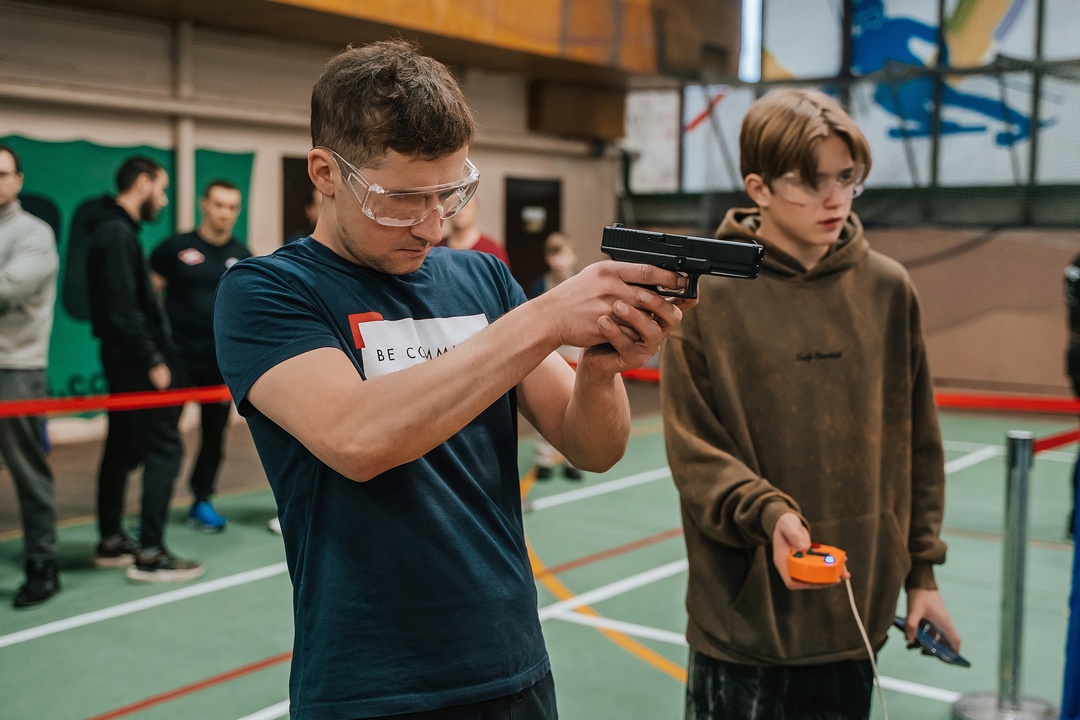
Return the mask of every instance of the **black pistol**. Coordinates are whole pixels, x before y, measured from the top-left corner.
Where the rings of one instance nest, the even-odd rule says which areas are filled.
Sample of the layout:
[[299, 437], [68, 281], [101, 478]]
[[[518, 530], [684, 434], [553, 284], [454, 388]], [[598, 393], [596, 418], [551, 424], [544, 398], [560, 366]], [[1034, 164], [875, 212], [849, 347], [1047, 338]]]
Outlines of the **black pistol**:
[[698, 278], [704, 274], [751, 279], [758, 276], [764, 256], [764, 249], [760, 244], [680, 235], [633, 229], [617, 223], [604, 228], [601, 246], [602, 251], [616, 261], [647, 264], [685, 274], [689, 280], [683, 293], [657, 288], [658, 294], [671, 297], [697, 298]]

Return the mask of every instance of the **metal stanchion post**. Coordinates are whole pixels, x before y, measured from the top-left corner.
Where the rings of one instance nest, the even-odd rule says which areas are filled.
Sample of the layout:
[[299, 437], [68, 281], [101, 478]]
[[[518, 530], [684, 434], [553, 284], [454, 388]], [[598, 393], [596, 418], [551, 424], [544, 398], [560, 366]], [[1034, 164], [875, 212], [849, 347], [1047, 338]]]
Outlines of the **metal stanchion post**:
[[1044, 701], [1020, 696], [1021, 659], [1029, 483], [1030, 472], [1033, 462], [1034, 435], [1026, 431], [1010, 431], [1007, 435], [1007, 463], [1005, 525], [1003, 541], [1003, 560], [998, 693], [984, 692], [963, 695], [953, 706], [953, 717], [959, 720], [1058, 720], [1057, 707]]

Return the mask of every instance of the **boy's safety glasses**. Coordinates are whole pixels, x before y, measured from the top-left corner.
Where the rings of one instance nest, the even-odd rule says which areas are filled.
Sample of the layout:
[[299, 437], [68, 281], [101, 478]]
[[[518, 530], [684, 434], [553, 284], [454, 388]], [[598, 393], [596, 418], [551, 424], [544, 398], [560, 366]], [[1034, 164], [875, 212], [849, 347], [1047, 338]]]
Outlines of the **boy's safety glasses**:
[[802, 205], [820, 202], [833, 195], [838, 188], [856, 198], [860, 196], [864, 190], [863, 179], [863, 167], [858, 165], [834, 175], [819, 173], [813, 186], [802, 180], [799, 174], [794, 171], [786, 173], [769, 184], [781, 197], [789, 202]]
[[358, 169], [330, 148], [323, 148], [333, 155], [344, 180], [362, 211], [367, 217], [384, 226], [405, 227], [420, 224], [435, 210], [443, 221], [453, 216], [465, 206], [476, 191], [479, 181], [479, 171], [469, 160], [465, 161], [466, 177], [458, 181], [438, 185], [408, 189], [388, 190], [369, 179]]

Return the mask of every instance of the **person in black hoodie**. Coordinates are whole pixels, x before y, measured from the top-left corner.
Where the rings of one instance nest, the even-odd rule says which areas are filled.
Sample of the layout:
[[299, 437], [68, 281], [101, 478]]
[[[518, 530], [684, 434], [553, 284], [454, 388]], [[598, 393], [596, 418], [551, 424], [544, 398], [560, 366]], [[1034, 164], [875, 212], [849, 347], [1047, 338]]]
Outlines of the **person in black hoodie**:
[[[150, 158], [136, 156], [124, 162], [116, 175], [117, 194], [114, 201], [106, 200], [105, 208], [91, 234], [87, 254], [87, 279], [93, 334], [101, 341], [100, 358], [111, 393], [167, 390], [173, 381], [168, 359], [166, 327], [158, 300], [153, 290], [138, 234], [142, 222], [152, 220], [167, 204], [168, 173]], [[126, 567], [129, 580], [145, 582], [174, 582], [195, 579], [204, 573], [201, 564], [174, 557], [164, 546], [163, 537], [171, 495], [183, 455], [177, 426], [179, 407], [109, 412], [109, 427], [98, 476], [97, 503], [100, 540], [94, 561], [97, 567]], [[123, 532], [122, 522], [127, 475], [141, 464], [144, 468], [139, 547]]]

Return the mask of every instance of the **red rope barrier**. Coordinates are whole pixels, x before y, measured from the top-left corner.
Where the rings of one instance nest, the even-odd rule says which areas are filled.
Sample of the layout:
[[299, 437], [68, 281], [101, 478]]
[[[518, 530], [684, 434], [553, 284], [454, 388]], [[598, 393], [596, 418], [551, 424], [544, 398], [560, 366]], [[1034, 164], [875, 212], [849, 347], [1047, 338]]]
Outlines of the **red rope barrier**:
[[978, 395], [951, 393], [936, 393], [935, 398], [939, 408], [978, 410], [994, 410], [999, 411], [1067, 414], [1080, 415], [1080, 402], [1071, 399], [1033, 396], [1007, 395]]
[[230, 401], [232, 397], [225, 385], [193, 388], [144, 392], [117, 393], [108, 395], [34, 399], [0, 402], [0, 417], [13, 417], [33, 415], [59, 415], [104, 410], [134, 410], [181, 405], [189, 401], [203, 404]]
[[1080, 439], [1080, 430], [1070, 430], [1034, 440], [1033, 451], [1036, 454], [1043, 451], [1052, 449], [1073, 443]]

